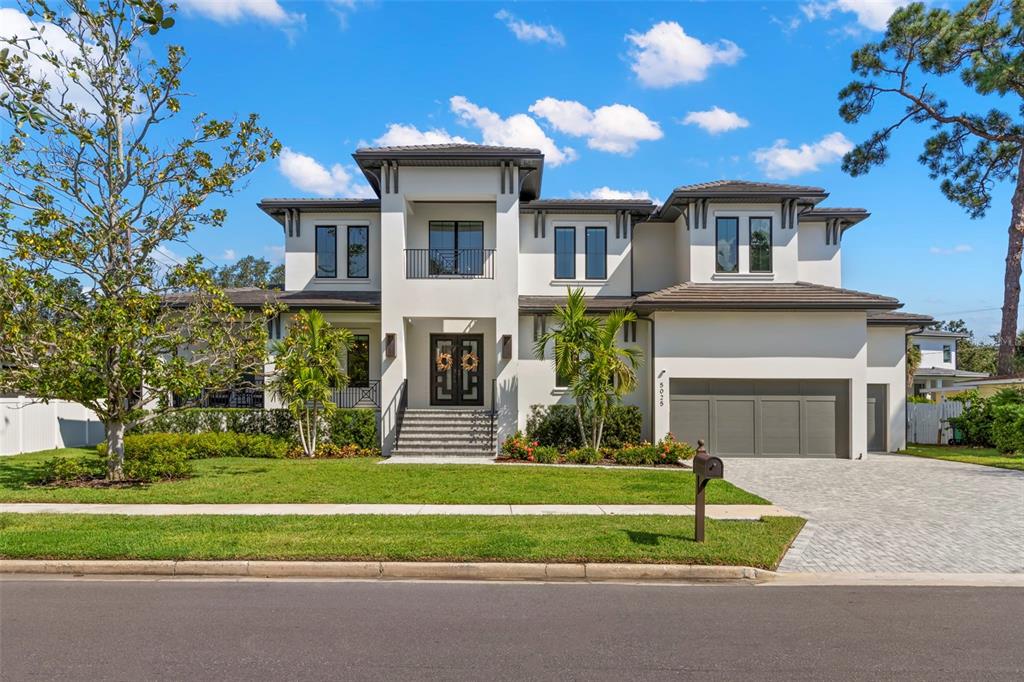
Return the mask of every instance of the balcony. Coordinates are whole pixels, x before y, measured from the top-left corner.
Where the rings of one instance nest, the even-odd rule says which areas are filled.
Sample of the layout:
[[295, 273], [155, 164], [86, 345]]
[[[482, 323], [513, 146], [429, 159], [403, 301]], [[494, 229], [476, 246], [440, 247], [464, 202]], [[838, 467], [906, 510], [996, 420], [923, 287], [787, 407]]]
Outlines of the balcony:
[[406, 249], [406, 278], [411, 279], [493, 279], [494, 263], [494, 249]]
[[350, 384], [344, 388], [332, 389], [334, 403], [340, 408], [346, 409], [359, 408], [380, 408], [380, 380], [374, 380], [364, 381], [361, 385]]

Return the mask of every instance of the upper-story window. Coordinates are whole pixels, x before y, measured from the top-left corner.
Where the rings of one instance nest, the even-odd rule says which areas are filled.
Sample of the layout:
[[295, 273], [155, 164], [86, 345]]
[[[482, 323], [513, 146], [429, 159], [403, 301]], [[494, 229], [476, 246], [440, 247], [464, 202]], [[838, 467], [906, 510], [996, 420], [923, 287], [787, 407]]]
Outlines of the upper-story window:
[[586, 279], [605, 279], [607, 275], [607, 227], [587, 227], [585, 232], [586, 264]]
[[750, 272], [757, 272], [766, 273], [772, 271], [772, 219], [768, 217], [750, 217], [749, 222], [749, 240]]
[[315, 233], [316, 269], [316, 278], [337, 278], [337, 226], [317, 225]]
[[347, 231], [347, 277], [352, 278], [368, 278], [369, 262], [369, 227], [364, 225], [348, 226]]
[[942, 346], [943, 362], [948, 363], [952, 363], [952, 347], [949, 343]]
[[575, 227], [555, 227], [554, 233], [555, 241], [555, 279], [575, 279]]
[[430, 276], [457, 275], [472, 275], [479, 276], [483, 274], [485, 255], [483, 244], [483, 221], [429, 221], [429, 258]]
[[723, 273], [737, 273], [739, 268], [738, 258], [739, 234], [739, 220], [735, 217], [717, 217], [716, 222], [716, 272]]

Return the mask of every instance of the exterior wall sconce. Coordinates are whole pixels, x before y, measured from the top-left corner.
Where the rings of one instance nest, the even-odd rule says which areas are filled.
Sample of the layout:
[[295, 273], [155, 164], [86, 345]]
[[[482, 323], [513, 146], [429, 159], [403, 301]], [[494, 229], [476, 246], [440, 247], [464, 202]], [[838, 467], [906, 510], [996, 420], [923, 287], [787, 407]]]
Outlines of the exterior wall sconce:
[[387, 333], [385, 336], [385, 356], [389, 359], [394, 359], [396, 356], [396, 333]]
[[507, 334], [501, 336], [501, 359], [506, 360], [510, 360], [512, 357], [512, 336]]

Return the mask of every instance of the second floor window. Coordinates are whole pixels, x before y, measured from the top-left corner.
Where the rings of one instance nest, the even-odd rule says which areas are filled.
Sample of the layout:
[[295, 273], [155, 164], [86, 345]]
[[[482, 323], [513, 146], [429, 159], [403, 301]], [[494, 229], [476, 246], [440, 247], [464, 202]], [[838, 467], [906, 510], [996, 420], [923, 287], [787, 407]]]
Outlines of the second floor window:
[[485, 254], [483, 246], [483, 223], [479, 221], [430, 221], [429, 226], [429, 275], [482, 275]]
[[555, 243], [555, 279], [575, 279], [575, 227], [556, 227], [554, 231]]
[[347, 231], [347, 277], [352, 278], [368, 278], [369, 231], [368, 226], [348, 226]]
[[770, 217], [752, 217], [749, 221], [750, 272], [759, 272], [766, 273], [772, 271], [772, 221]]
[[942, 349], [943, 359], [943, 363], [952, 363], [952, 345], [943, 345]]
[[337, 278], [337, 226], [331, 226], [317, 225], [316, 229], [315, 240], [316, 264], [316, 278]]
[[738, 273], [738, 244], [739, 240], [738, 223], [738, 218], [732, 217], [718, 217], [716, 221], [716, 273]]
[[607, 230], [603, 227], [586, 227], [586, 279], [605, 279], [607, 275]]

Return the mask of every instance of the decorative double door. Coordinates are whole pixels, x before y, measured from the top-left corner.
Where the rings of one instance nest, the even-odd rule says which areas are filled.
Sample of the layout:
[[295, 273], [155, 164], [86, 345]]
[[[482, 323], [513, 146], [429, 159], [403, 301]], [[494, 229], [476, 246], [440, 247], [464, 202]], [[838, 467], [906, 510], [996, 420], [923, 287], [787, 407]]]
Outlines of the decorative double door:
[[430, 353], [431, 383], [430, 404], [438, 406], [480, 406], [484, 404], [483, 383], [484, 363], [483, 350], [484, 338], [482, 334], [430, 334]]

